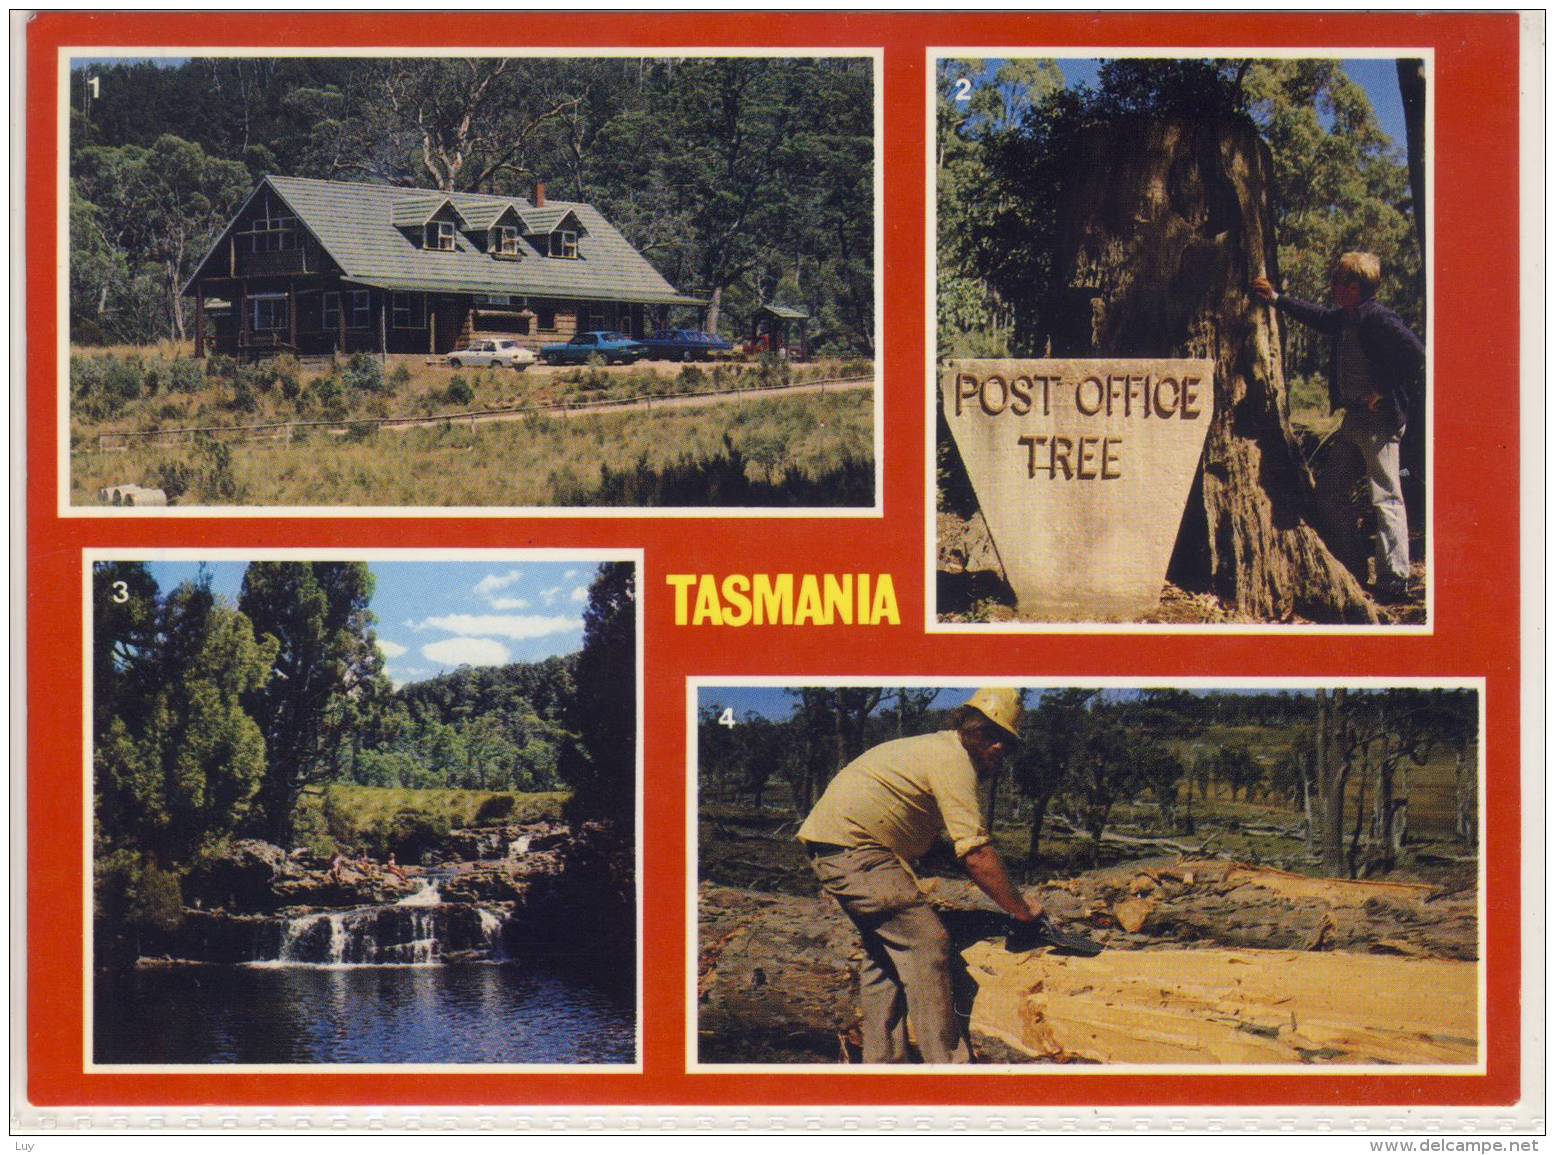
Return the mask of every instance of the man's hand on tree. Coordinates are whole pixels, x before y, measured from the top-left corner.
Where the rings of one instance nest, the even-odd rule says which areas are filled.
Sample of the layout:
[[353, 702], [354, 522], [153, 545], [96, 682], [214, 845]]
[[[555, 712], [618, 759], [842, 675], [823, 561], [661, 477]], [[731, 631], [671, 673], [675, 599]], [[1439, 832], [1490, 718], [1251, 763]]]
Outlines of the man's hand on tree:
[[1271, 282], [1266, 276], [1259, 275], [1251, 283], [1251, 287], [1255, 295], [1267, 303], [1273, 303], [1277, 299], [1278, 294]]

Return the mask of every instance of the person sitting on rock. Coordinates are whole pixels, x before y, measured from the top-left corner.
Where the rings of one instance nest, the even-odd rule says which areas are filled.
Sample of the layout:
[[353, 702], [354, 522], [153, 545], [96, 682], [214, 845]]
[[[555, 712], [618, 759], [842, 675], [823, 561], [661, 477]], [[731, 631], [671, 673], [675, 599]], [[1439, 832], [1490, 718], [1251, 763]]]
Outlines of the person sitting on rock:
[[388, 855], [385, 865], [385, 870], [397, 879], [402, 882], [408, 881], [407, 876], [404, 871], [397, 863], [395, 854], [391, 851]]
[[343, 871], [347, 862], [343, 853], [337, 852], [333, 858], [328, 873], [328, 878], [332, 881], [338, 883], [343, 882]]
[[1330, 410], [1345, 413], [1338, 434], [1357, 448], [1364, 461], [1377, 523], [1375, 597], [1384, 603], [1405, 600], [1409, 573], [1408, 529], [1400, 471], [1400, 446], [1410, 415], [1411, 392], [1424, 364], [1424, 346], [1398, 315], [1374, 299], [1382, 277], [1379, 257], [1367, 252], [1346, 252], [1337, 259], [1331, 274], [1330, 295], [1334, 307], [1328, 308], [1279, 293], [1265, 275], [1254, 278], [1251, 288], [1259, 298], [1332, 339], [1328, 377]]

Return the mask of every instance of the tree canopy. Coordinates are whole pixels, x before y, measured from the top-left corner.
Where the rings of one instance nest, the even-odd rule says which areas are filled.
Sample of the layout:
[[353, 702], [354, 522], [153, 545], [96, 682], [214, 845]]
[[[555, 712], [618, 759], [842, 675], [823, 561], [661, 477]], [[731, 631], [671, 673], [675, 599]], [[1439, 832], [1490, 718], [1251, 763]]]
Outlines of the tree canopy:
[[[1413, 202], [1405, 157], [1381, 130], [1368, 96], [1335, 59], [1282, 58], [1201, 60], [1125, 59], [1102, 62], [1094, 86], [1065, 87], [1054, 61], [1005, 61], [996, 66], [981, 60], [942, 60], [937, 78], [939, 345], [941, 356], [1040, 355], [1043, 351], [1045, 287], [1061, 237], [1053, 207], [1075, 161], [1067, 146], [1082, 126], [1144, 115], [1200, 123], [1237, 118], [1253, 125], [1272, 153], [1279, 271], [1283, 290], [1308, 299], [1324, 300], [1332, 261], [1343, 251], [1362, 248], [1379, 254], [1385, 273], [1380, 295], [1419, 333], [1423, 328], [1419, 246], [1411, 221]], [[1287, 374], [1293, 378], [1320, 374], [1327, 346], [1294, 329], [1288, 333]]]

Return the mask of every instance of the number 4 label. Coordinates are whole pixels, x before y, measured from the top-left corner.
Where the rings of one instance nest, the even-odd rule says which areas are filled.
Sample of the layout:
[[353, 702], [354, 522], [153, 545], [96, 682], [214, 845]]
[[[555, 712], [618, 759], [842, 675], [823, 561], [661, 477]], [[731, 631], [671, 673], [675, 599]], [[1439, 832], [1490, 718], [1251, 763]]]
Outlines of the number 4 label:
[[733, 712], [732, 707], [726, 707], [717, 720], [718, 724], [733, 729], [737, 724]]

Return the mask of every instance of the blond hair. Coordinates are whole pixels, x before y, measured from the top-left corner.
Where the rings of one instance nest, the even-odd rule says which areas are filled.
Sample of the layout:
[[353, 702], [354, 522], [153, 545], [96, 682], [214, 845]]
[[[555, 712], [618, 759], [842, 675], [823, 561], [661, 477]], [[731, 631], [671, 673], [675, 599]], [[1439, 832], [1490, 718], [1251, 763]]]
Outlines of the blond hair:
[[1381, 282], [1382, 274], [1380, 259], [1374, 253], [1359, 251], [1349, 251], [1342, 254], [1334, 264], [1334, 276], [1356, 287], [1368, 298], [1375, 294]]

